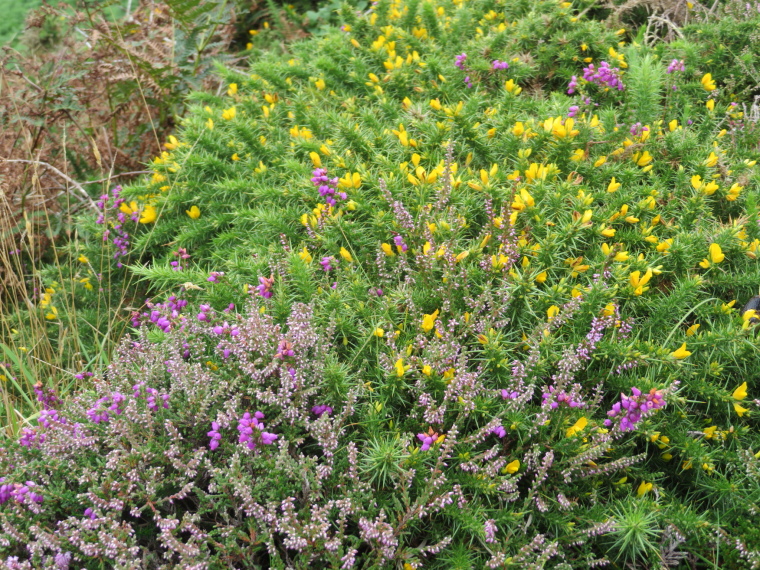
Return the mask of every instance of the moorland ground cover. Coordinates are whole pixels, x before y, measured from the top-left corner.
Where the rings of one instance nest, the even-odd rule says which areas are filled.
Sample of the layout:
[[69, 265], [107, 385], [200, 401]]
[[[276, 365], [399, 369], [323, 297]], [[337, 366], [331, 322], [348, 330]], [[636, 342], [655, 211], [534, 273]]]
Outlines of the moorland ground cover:
[[[107, 365], [70, 371], [74, 387], [67, 391], [26, 377], [31, 410], [0, 454], [4, 476], [0, 492], [3, 551], [8, 567], [257, 568], [524, 568], [657, 567], [752, 568], [760, 564], [759, 483], [757, 302], [758, 203], [756, 79], [740, 70], [753, 63], [758, 16], [723, 7], [718, 23], [695, 11], [671, 41], [654, 41], [649, 27], [619, 28], [573, 2], [422, 1], [380, 1], [363, 13], [344, 6], [339, 28], [288, 46], [286, 53], [258, 52], [246, 68], [218, 66], [222, 89], [192, 93], [180, 127], [150, 165], [152, 175], [136, 184], [107, 187], [92, 212], [77, 219], [78, 236], [57, 250], [63, 261], [35, 275], [41, 289], [35, 307], [52, 331], [75, 327], [97, 344], [99, 324], [88, 320], [99, 303], [128, 318], [129, 332]], [[22, 389], [25, 360], [9, 349], [5, 371]], [[23, 329], [28, 310], [7, 316]]]

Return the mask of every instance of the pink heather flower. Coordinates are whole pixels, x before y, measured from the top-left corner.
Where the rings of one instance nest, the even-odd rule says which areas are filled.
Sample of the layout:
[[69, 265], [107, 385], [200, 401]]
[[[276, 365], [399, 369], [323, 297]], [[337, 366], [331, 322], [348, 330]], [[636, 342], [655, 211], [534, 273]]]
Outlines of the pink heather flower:
[[455, 59], [455, 66], [458, 68], [463, 70], [465, 66], [465, 63], [467, 59], [467, 55], [466, 53], [462, 53], [462, 54], [457, 55]]
[[485, 541], [488, 543], [491, 543], [495, 542], [495, 534], [498, 530], [494, 519], [490, 519], [485, 522], [484, 527], [484, 532], [486, 537]]
[[210, 275], [207, 280], [208, 282], [217, 283], [218, 283], [220, 278], [224, 276], [226, 274], [223, 272], [217, 272], [215, 271], [210, 273]]
[[509, 68], [509, 66], [508, 62], [495, 59], [492, 63], [492, 69], [495, 70], [505, 70]]

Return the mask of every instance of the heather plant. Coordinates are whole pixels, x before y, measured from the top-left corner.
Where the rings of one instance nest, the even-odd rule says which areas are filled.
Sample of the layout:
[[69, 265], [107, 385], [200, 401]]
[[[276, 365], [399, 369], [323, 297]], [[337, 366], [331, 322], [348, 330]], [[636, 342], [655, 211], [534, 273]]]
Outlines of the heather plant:
[[[225, 86], [216, 93], [193, 93], [181, 127], [150, 166], [152, 178], [102, 194], [96, 215], [81, 218], [85, 258], [126, 279], [140, 277], [149, 297], [128, 307], [131, 331], [108, 367], [77, 370], [90, 387], [65, 398], [42, 383], [33, 391], [39, 411], [2, 451], [0, 545], [9, 567], [345, 568], [429, 568], [758, 567], [759, 439], [753, 430], [758, 412], [758, 222], [756, 150], [728, 131], [738, 107], [712, 70], [686, 56], [663, 59], [582, 15], [568, 3], [380, 2], [363, 14], [344, 7], [341, 28], [253, 60], [245, 70], [218, 67]], [[55, 322], [55, 293], [39, 301]]]

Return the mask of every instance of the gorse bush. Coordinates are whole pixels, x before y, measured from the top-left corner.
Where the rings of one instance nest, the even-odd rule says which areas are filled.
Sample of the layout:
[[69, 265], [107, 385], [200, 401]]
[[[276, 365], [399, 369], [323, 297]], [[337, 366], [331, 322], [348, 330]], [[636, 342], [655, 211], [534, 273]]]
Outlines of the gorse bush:
[[[98, 215], [80, 221], [90, 246], [70, 253], [83, 257], [58, 279], [99, 281], [92, 267], [110, 266], [114, 282], [140, 276], [152, 299], [128, 307], [133, 331], [106, 370], [78, 371], [92, 387], [62, 401], [43, 384], [35, 387], [40, 416], [4, 449], [0, 503], [1, 546], [9, 567], [230, 568], [425, 568], [758, 567], [760, 536], [752, 522], [760, 505], [760, 441], [753, 430], [758, 412], [758, 223], [756, 147], [741, 140], [731, 121], [751, 121], [701, 64], [658, 57], [563, 2], [379, 2], [365, 15], [343, 8], [341, 29], [291, 46], [291, 54], [258, 57], [246, 71], [219, 67], [226, 86], [218, 94], [194, 93], [181, 128], [151, 165], [151, 179], [101, 195]], [[57, 307], [54, 290], [39, 309]], [[56, 310], [50, 326], [66, 317]]]

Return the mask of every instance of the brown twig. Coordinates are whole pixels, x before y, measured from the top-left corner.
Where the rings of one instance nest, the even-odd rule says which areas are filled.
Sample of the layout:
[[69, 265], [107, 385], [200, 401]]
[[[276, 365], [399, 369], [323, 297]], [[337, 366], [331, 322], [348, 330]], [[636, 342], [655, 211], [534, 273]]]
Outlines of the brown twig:
[[55, 167], [46, 162], [20, 159], [0, 159], [7, 163], [21, 163], [30, 164], [38, 166], [44, 166], [50, 169], [56, 174], [70, 183], [82, 194], [82, 196], [94, 210], [99, 211], [96, 205], [82, 185], [65, 174]]

